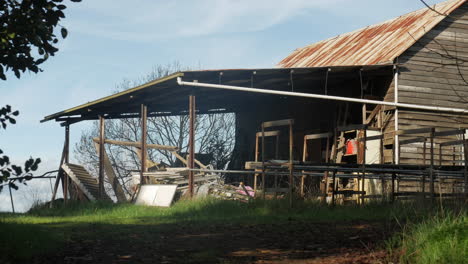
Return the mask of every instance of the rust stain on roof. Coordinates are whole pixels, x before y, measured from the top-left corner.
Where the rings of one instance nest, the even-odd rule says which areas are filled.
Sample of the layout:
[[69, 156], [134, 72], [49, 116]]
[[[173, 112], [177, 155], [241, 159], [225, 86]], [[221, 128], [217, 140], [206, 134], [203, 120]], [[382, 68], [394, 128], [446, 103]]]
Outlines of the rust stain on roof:
[[[369, 65], [392, 63], [394, 59], [400, 55], [410, 47], [420, 38], [445, 18], [445, 16], [438, 14], [428, 8], [424, 8], [390, 20], [345, 34], [334, 37], [302, 48], [298, 49], [278, 63], [279, 67], [289, 68], [298, 67], [315, 67], [338, 66]], [[434, 9], [443, 14], [449, 14], [466, 2], [468, 0], [451, 0], [432, 6]]]

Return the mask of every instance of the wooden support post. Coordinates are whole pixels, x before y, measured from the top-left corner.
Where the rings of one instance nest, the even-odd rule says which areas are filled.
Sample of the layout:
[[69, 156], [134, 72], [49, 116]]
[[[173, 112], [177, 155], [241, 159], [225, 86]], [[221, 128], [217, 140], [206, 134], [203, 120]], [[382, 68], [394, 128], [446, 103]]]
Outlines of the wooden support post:
[[[276, 139], [275, 146], [275, 159], [279, 160], [279, 134], [277, 134], [275, 138]], [[274, 175], [275, 194], [275, 199], [277, 198], [278, 192], [278, 175]]]
[[[189, 165], [189, 169], [194, 169], [195, 161], [194, 163], [195, 157], [195, 121], [196, 117], [195, 108], [196, 110], [195, 101], [195, 96], [190, 94], [189, 99], [189, 159], [188, 157]], [[194, 194], [194, 172], [190, 170], [188, 176], [188, 182], [189, 186], [188, 190], [190, 198], [192, 198]]]
[[[334, 163], [337, 163], [338, 143], [338, 131], [337, 127], [335, 127], [334, 138], [334, 143], [333, 143], [331, 156]], [[335, 201], [334, 202], [335, 196], [335, 190], [336, 170], [332, 172], [332, 205], [334, 205]], [[327, 181], [325, 183], [325, 189], [324, 196], [325, 202], [328, 195], [328, 178]]]
[[468, 199], [468, 141], [465, 136], [465, 134], [462, 135], [463, 140], [464, 158], [464, 188], [465, 198]]
[[[394, 202], [395, 198], [395, 184], [396, 174], [393, 170], [392, 174], [391, 189], [391, 196], [390, 198], [392, 203]], [[396, 156], [395, 152], [396, 148], [395, 143], [396, 145], [396, 136], [394, 136], [394, 143], [392, 149], [393, 151], [392, 155], [393, 165], [397, 164], [396, 163]]]
[[[382, 127], [380, 131], [381, 133], [381, 138], [379, 139], [380, 147], [380, 164], [384, 164], [385, 163], [384, 150], [384, 135]], [[382, 202], [385, 202], [386, 199], [385, 194], [385, 181], [384, 174], [381, 174], [381, 188]], [[381, 115], [381, 112], [379, 109], [379, 119]], [[380, 124], [380, 119], [379, 122], [379, 127], [381, 127]]]
[[361, 191], [363, 192], [361, 195], [361, 204], [365, 203], [364, 202], [365, 190], [365, 183], [366, 165], [366, 151], [367, 143], [366, 145], [367, 139], [367, 128], [364, 128], [363, 133], [363, 151], [362, 156], [363, 154], [362, 161], [362, 176], [361, 187]]
[[[256, 133], [255, 148], [255, 162], [258, 162], [259, 148], [259, 137]], [[257, 194], [257, 188], [258, 182], [257, 184], [258, 177], [258, 173], [254, 174], [254, 198]]]
[[98, 187], [99, 197], [97, 198], [101, 199], [104, 198], [104, 154], [105, 134], [105, 120], [103, 116], [99, 116], [99, 124], [100, 122], [99, 131], [99, 144], [100, 149], [99, 154], [99, 178]]
[[[65, 130], [65, 135], [64, 154], [64, 163], [69, 163], [69, 144], [70, 132], [69, 125], [66, 125]], [[67, 176], [64, 172], [63, 174], [63, 193], [64, 203], [67, 203], [69, 191], [69, 183], [70, 183], [68, 175]]]
[[9, 185], [8, 183], [10, 198], [11, 202], [12, 212], [15, 213], [15, 210], [13, 198], [11, 188], [10, 183], [9, 181]]
[[430, 189], [431, 201], [434, 197], [435, 189], [434, 182], [435, 178], [434, 180], [434, 138], [435, 128], [431, 128], [430, 137], [430, 167], [429, 171], [430, 175]]
[[294, 178], [293, 172], [294, 168], [293, 161], [294, 161], [293, 154], [293, 123], [291, 119], [289, 122], [289, 197], [290, 207], [294, 206], [293, 205], [293, 196]]
[[262, 146], [261, 150], [262, 164], [262, 198], [264, 199], [266, 198], [265, 185], [265, 178], [266, 180], [265, 173], [265, 127], [263, 122], [261, 127], [262, 137]]
[[147, 172], [147, 161], [146, 163], [147, 157], [147, 106], [143, 104], [141, 106], [141, 144], [140, 148], [141, 150], [140, 161], [141, 165], [140, 170], [140, 185], [143, 185], [147, 183], [145, 176], [144, 178], [144, 173]]
[[61, 157], [58, 171], [52, 195], [51, 202], [49, 207], [51, 208], [53, 207], [53, 203], [56, 197], [59, 185], [61, 180], [63, 185], [63, 181], [64, 173], [62, 167], [62, 165], [65, 161], [66, 157], [67, 145], [67, 140], [65, 137], [64, 145]]
[[[308, 151], [307, 144], [307, 140], [306, 136], [304, 136], [303, 147], [303, 155], [302, 160], [304, 163], [307, 159], [308, 154], [307, 151]], [[304, 197], [305, 195], [304, 188], [305, 182], [305, 178], [304, 173], [301, 177], [300, 189], [300, 193], [301, 197]]]
[[335, 204], [335, 197], [336, 187], [335, 189], [336, 181], [336, 176], [337, 170], [334, 170], [332, 174], [332, 206], [336, 205]]
[[439, 166], [442, 166], [442, 147], [439, 143]]
[[[424, 198], [426, 197], [425, 192], [426, 173], [427, 172], [423, 171], [422, 178], [422, 193]], [[426, 158], [427, 138], [425, 138], [423, 145], [423, 164], [425, 167], [426, 163]]]
[[[324, 172], [324, 177], [322, 187], [321, 185], [323, 197], [323, 202], [326, 202], [327, 192], [328, 180], [329, 176], [329, 172], [328, 170]], [[327, 138], [326, 149], [326, 153], [325, 162], [328, 164], [330, 160], [330, 134]]]

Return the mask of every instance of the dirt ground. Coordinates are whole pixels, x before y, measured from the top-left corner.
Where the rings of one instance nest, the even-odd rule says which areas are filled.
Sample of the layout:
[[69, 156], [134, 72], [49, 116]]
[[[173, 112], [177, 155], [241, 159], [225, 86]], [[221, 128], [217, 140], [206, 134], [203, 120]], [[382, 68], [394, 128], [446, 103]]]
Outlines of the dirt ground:
[[91, 239], [87, 236], [81, 236], [79, 230], [61, 251], [53, 255], [43, 256], [36, 262], [43, 263], [224, 263], [386, 263], [390, 260], [384, 249], [384, 242], [391, 235], [392, 227], [382, 223], [362, 222], [332, 223], [334, 224], [300, 222], [292, 220], [287, 223], [254, 225], [232, 225], [226, 224], [210, 226], [171, 225], [165, 226], [152, 226], [148, 225], [134, 226], [87, 226], [86, 230], [94, 234]]

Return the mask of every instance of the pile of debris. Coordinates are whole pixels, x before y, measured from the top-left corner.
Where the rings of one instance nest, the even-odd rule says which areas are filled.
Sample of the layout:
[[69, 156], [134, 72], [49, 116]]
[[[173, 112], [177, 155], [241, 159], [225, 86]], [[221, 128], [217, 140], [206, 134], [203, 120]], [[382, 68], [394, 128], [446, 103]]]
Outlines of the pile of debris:
[[[219, 174], [198, 173], [194, 175], [194, 192], [197, 197], [203, 197], [210, 196], [219, 199], [228, 200], [247, 201], [254, 197], [254, 190], [249, 186], [244, 186], [242, 182], [239, 186], [237, 186], [226, 184]], [[182, 197], [188, 192], [188, 169], [184, 167], [185, 168], [165, 168], [160, 170], [144, 173], [144, 177], [147, 177], [149, 184], [160, 185], [177, 185], [175, 197]], [[138, 186], [140, 183], [140, 173], [135, 171], [132, 175], [132, 182], [134, 186]]]
[[229, 200], [248, 201], [254, 197], [254, 193], [253, 189], [249, 186], [245, 186], [241, 183], [238, 187], [233, 185], [214, 183], [209, 183], [202, 185], [198, 188], [197, 192], [197, 196], [200, 197], [210, 196], [218, 199]]

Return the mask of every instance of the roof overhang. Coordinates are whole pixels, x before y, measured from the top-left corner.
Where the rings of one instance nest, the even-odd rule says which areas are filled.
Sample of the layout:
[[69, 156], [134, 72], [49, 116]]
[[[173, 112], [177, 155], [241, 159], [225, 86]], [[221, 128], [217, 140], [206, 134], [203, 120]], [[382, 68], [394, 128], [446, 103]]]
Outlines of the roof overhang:
[[187, 81], [196, 81], [207, 83], [255, 87], [259, 89], [291, 90], [292, 88], [305, 91], [312, 89], [326, 78], [335, 79], [357, 78], [358, 74], [391, 76], [393, 65], [376, 65], [372, 66], [326, 67], [302, 68], [239, 69], [191, 71], [179, 72], [118, 93], [114, 94], [86, 103], [46, 116], [41, 122], [53, 120], [70, 124], [86, 120], [94, 120], [102, 116], [108, 119], [138, 117], [140, 113], [141, 105], [148, 105], [148, 116], [169, 115], [177, 115], [186, 114], [188, 110], [188, 95], [197, 94], [197, 111], [202, 114], [221, 112], [235, 112], [240, 111], [250, 104], [256, 104], [263, 98], [269, 96], [235, 91], [221, 91], [208, 88], [199, 88], [177, 85], [177, 78], [180, 77]]

